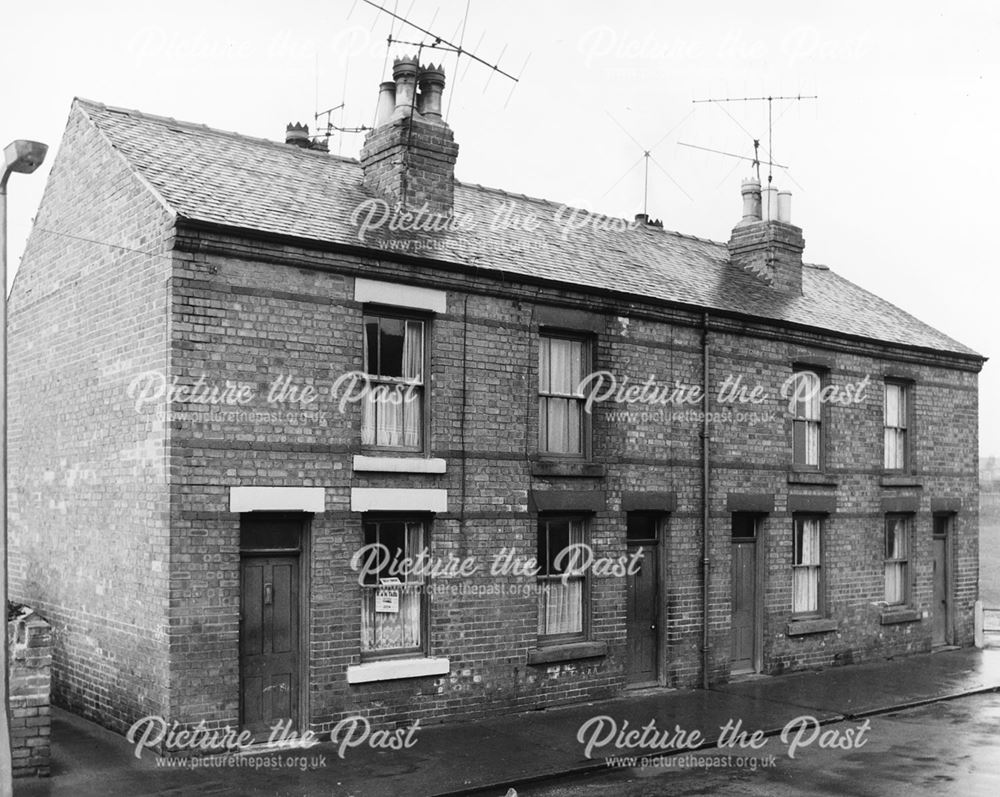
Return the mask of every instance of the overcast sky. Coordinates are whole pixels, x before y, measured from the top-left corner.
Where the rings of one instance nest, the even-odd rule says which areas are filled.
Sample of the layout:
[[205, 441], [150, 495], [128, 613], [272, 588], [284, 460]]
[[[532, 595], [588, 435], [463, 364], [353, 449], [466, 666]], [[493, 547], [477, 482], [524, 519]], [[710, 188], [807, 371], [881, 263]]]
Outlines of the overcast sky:
[[[724, 242], [740, 214], [739, 183], [750, 171], [745, 161], [679, 146], [682, 142], [748, 156], [755, 136], [768, 148], [767, 103], [694, 104], [695, 99], [816, 94], [818, 99], [774, 102], [771, 140], [776, 185], [794, 191], [792, 220], [804, 229], [807, 261], [823, 263], [989, 357], [999, 357], [995, 230], [999, 204], [1000, 4], [988, 2], [836, 2], [701, 3], [513, 0], [506, 2], [471, 1], [463, 40], [466, 48], [522, 78], [518, 85], [465, 58], [456, 74], [453, 55], [446, 55], [445, 105], [460, 148], [458, 178], [630, 218], [643, 204], [643, 148], [650, 148], [649, 211], [671, 229]], [[47, 163], [35, 176], [13, 176], [10, 186], [10, 264], [15, 270], [74, 96], [273, 139], [282, 139], [287, 121], [314, 122], [315, 111], [346, 103], [333, 120], [342, 125], [371, 124], [391, 20], [358, 0], [300, 0], [295, 3], [223, 2], [208, 0], [154, 3], [80, 1], [47, 3], [45, 16], [4, 11], [0, 142], [33, 137], [54, 147]], [[467, 0], [383, 0], [444, 39], [460, 38]], [[1000, 367], [991, 361], [981, 375], [981, 452], [1000, 455]], [[332, 138], [331, 151], [356, 157], [360, 135]], [[421, 35], [396, 23], [395, 35], [416, 42]]]

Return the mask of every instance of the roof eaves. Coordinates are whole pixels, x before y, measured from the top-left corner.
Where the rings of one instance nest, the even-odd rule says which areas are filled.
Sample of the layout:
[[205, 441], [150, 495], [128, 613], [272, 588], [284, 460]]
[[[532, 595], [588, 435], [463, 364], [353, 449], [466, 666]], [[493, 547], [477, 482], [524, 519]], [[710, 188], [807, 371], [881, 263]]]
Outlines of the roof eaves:
[[[783, 328], [884, 347], [888, 346], [900, 350], [964, 361], [980, 368], [987, 358], [971, 350], [961, 351], [888, 341], [869, 336], [821, 327], [744, 312], [622, 291], [615, 291], [576, 284], [574, 290], [605, 296], [612, 295], [623, 300], [700, 314], [708, 313], [712, 316], [760, 324], [779, 330]], [[441, 269], [482, 275], [484, 270], [474, 264], [430, 258], [397, 252], [389, 252], [365, 246], [334, 241], [326, 241], [224, 224], [214, 221], [177, 215], [175, 225], [197, 231], [217, 232], [226, 235], [250, 237], [254, 239], [382, 260], [390, 258], [395, 261]], [[519, 273], [490, 269], [489, 276], [502, 280], [565, 288], [565, 281], [544, 277], [528, 277]]]

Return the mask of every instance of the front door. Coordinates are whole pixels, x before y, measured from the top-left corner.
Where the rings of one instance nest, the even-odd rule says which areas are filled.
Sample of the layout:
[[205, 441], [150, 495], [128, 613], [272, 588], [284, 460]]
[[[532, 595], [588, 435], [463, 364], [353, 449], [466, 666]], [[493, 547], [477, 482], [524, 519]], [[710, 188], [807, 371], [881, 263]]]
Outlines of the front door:
[[276, 722], [291, 720], [290, 728], [297, 730], [299, 722], [300, 619], [299, 614], [299, 546], [301, 521], [284, 517], [269, 518], [265, 515], [244, 520], [241, 557], [240, 697], [242, 726], [252, 732], [259, 742], [267, 738]]
[[659, 544], [659, 520], [655, 515], [642, 513], [629, 513], [627, 521], [627, 548], [630, 559], [641, 545], [642, 555], [634, 574], [627, 575], [627, 680], [630, 685], [652, 685], [658, 681], [658, 624], [659, 568], [658, 564]]
[[731, 624], [731, 672], [754, 672], [758, 649], [757, 628], [757, 575], [756, 570], [758, 517], [745, 513], [734, 513], [732, 529], [731, 592], [732, 613]]
[[934, 516], [933, 554], [933, 603], [932, 626], [932, 642], [936, 647], [950, 644], [947, 546], [950, 518], [946, 516]]

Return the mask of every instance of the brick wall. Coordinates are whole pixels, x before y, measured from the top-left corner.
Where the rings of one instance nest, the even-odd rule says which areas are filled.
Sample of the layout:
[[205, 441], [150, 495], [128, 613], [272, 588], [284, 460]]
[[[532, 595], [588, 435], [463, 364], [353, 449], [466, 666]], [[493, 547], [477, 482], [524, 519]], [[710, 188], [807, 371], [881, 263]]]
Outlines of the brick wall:
[[7, 623], [7, 636], [9, 647], [9, 693], [13, 776], [18, 777], [49, 775], [50, 763], [50, 696], [52, 649], [51, 626], [43, 619], [32, 612], [21, 615]]
[[53, 690], [55, 702], [120, 730], [140, 716], [164, 711], [167, 682], [166, 617], [168, 553], [167, 501], [163, 420], [138, 414], [127, 389], [134, 376], [146, 371], [167, 372], [166, 285], [169, 268], [163, 255], [170, 218], [163, 208], [80, 111], [72, 111], [10, 299], [10, 549], [11, 597], [37, 608], [54, 627]]
[[[434, 598], [429, 651], [452, 661], [448, 676], [348, 686], [345, 668], [360, 661], [360, 590], [347, 562], [362, 540], [360, 515], [348, 507], [351, 487], [435, 487], [449, 490], [449, 512], [436, 516], [430, 533], [433, 553], [488, 561], [504, 546], [534, 553], [536, 518], [527, 508], [530, 489], [603, 490], [608, 504], [588, 524], [597, 555], [625, 554], [623, 492], [666, 489], [678, 495], [663, 538], [665, 574], [661, 620], [667, 628], [660, 662], [665, 686], [695, 686], [701, 679], [701, 515], [700, 424], [693, 420], [609, 404], [597, 406], [592, 420], [594, 460], [605, 468], [603, 477], [532, 476], [537, 434], [537, 309], [542, 304], [586, 305], [605, 314], [596, 340], [594, 366], [641, 383], [652, 373], [660, 383], [702, 381], [699, 316], [597, 301], [565, 291], [492, 285], [459, 275], [441, 274], [264, 244], [183, 233], [173, 276], [174, 366], [180, 382], [248, 383], [262, 396], [270, 382], [287, 373], [320, 389], [319, 407], [289, 416], [223, 414], [189, 408], [175, 418], [171, 455], [174, 541], [171, 598], [172, 716], [225, 724], [238, 718], [238, 516], [227, 512], [228, 487], [241, 484], [326, 487], [327, 511], [311, 520], [308, 577], [310, 594], [309, 713], [317, 730], [352, 712], [383, 721], [461, 718], [615, 695], [625, 684], [624, 580], [591, 579], [592, 637], [607, 644], [607, 656], [546, 665], [528, 665], [528, 652], [536, 645], [537, 599], [532, 596]], [[712, 426], [710, 617], [711, 678], [729, 677], [730, 493], [769, 493], [775, 506], [764, 522], [764, 661], [769, 673], [930, 649], [930, 620], [881, 626], [883, 497], [902, 494], [919, 496], [912, 561], [914, 607], [930, 609], [930, 499], [955, 497], [961, 504], [954, 535], [956, 642], [970, 644], [976, 563], [975, 422], [976, 374], [947, 366], [912, 363], [897, 351], [802, 334], [786, 341], [760, 325], [714, 321], [709, 337], [713, 386], [731, 372], [764, 386], [771, 398], [758, 407], [735, 406]], [[352, 274], [414, 282], [448, 291], [448, 311], [434, 318], [428, 385], [433, 407], [429, 452], [449, 463], [445, 475], [352, 473], [351, 456], [360, 452], [358, 404], [342, 415], [324, 391], [340, 373], [362, 368], [361, 306], [353, 301]], [[829, 485], [790, 483], [790, 420], [778, 393], [796, 361], [823, 360], [837, 383], [871, 377], [866, 400], [852, 408], [831, 407], [827, 420]], [[835, 495], [838, 507], [827, 523], [826, 593], [836, 631], [790, 638], [791, 494]], [[884, 372], [908, 367], [915, 381], [918, 488], [882, 484], [882, 383]], [[480, 572], [470, 583], [486, 587], [498, 580]], [[760, 413], [760, 420], [740, 419], [742, 411]]]

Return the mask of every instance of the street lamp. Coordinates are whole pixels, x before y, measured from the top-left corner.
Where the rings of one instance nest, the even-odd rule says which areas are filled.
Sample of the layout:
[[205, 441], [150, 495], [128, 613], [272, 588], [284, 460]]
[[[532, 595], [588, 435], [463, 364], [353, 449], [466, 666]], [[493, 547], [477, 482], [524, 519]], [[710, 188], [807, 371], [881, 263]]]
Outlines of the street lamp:
[[0, 460], [0, 597], [3, 609], [3, 638], [0, 647], [0, 667], [2, 671], [0, 699], [3, 717], [0, 723], [0, 797], [11, 797], [13, 792], [10, 732], [7, 633], [7, 460], [8, 456], [7, 433], [7, 286], [7, 181], [13, 172], [31, 174], [43, 163], [48, 148], [46, 144], [25, 140], [15, 140], [4, 149], [3, 170], [0, 180], [0, 288], [3, 292], [0, 303], [0, 433], [2, 441], [2, 456]]

